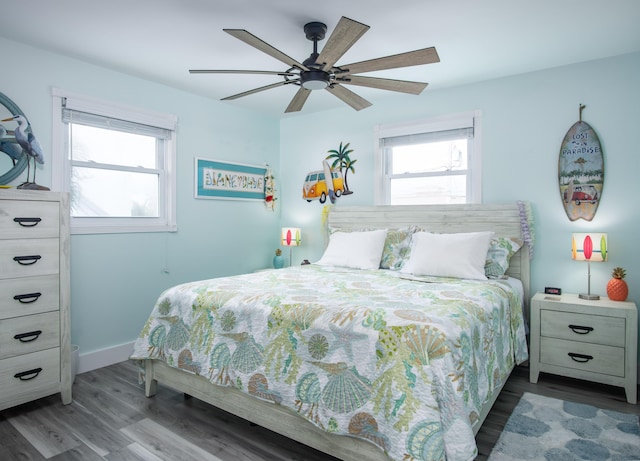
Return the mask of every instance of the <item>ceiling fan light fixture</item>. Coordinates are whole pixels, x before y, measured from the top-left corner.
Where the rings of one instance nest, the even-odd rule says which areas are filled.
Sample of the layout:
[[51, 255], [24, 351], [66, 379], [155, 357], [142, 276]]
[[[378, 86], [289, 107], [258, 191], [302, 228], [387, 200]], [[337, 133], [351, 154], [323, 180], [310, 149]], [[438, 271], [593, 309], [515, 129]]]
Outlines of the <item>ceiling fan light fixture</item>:
[[328, 87], [330, 82], [330, 77], [329, 73], [319, 70], [312, 69], [308, 71], [303, 71], [300, 76], [300, 80], [302, 87], [308, 90], [317, 90], [324, 89]]

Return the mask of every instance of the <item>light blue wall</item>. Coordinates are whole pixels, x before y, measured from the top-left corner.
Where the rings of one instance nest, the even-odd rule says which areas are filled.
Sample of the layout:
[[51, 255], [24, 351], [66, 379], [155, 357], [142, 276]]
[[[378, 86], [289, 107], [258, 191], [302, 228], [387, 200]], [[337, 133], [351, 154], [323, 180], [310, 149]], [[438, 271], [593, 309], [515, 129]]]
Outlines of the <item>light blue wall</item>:
[[160, 292], [172, 285], [191, 280], [241, 273], [269, 266], [279, 238], [280, 213], [268, 211], [262, 202], [207, 200], [194, 200], [194, 156], [253, 164], [269, 163], [277, 170], [279, 166], [279, 122], [217, 101], [203, 98], [178, 90], [71, 59], [0, 39], [0, 48], [6, 57], [0, 90], [15, 102], [27, 116], [47, 155], [46, 163], [36, 178], [40, 184], [51, 186], [51, 133], [52, 119], [51, 86], [144, 109], [177, 115], [177, 210], [178, 232], [110, 235], [73, 235], [71, 240], [72, 342], [79, 345], [83, 354], [129, 342], [136, 338]]
[[[12, 56], [4, 67], [0, 90], [16, 102], [27, 115], [46, 152], [51, 152], [51, 86], [155, 111], [178, 115], [178, 233], [167, 234], [79, 235], [72, 237], [72, 339], [85, 353], [126, 343], [136, 337], [159, 293], [167, 287], [189, 280], [246, 272], [269, 266], [281, 224], [301, 226], [304, 245], [293, 250], [294, 261], [319, 259], [324, 243], [321, 231], [321, 205], [301, 200], [302, 180], [307, 171], [318, 169], [326, 151], [337, 147], [341, 141], [352, 143], [357, 172], [348, 178], [353, 195], [339, 199], [338, 205], [368, 205], [373, 203], [373, 128], [376, 124], [416, 120], [479, 109], [483, 116], [483, 202], [531, 201], [535, 215], [537, 243], [533, 261], [532, 288], [539, 291], [546, 285], [560, 286], [567, 292], [586, 291], [586, 266], [570, 259], [569, 250], [571, 232], [600, 229], [609, 233], [610, 261], [593, 265], [592, 291], [603, 294], [613, 266], [626, 267], [631, 299], [640, 305], [640, 264], [634, 238], [640, 226], [640, 192], [636, 186], [640, 162], [636, 132], [640, 122], [640, 53], [455, 88], [426, 90], [421, 96], [386, 97], [360, 113], [347, 107], [318, 114], [298, 114], [280, 121], [175, 89], [2, 39], [3, 56]], [[570, 222], [564, 213], [557, 187], [557, 159], [563, 135], [578, 118], [578, 104], [587, 104], [582, 116], [598, 133], [605, 152], [605, 187], [598, 212], [593, 222]], [[255, 164], [270, 163], [278, 174], [280, 198], [276, 213], [268, 212], [262, 203], [193, 199], [193, 160], [196, 156]], [[38, 183], [51, 184], [51, 162], [38, 171]], [[331, 97], [320, 93], [311, 97]]]
[[[640, 254], [636, 245], [640, 222], [640, 189], [637, 182], [640, 169], [640, 151], [637, 133], [640, 126], [640, 53], [622, 56], [454, 88], [435, 90], [428, 87], [420, 97], [389, 98], [357, 113], [349, 108], [288, 118], [280, 126], [283, 222], [302, 227], [303, 245], [295, 250], [298, 259], [318, 260], [322, 253], [321, 206], [316, 202], [308, 203], [301, 198], [302, 181], [306, 172], [317, 168], [329, 149], [336, 149], [341, 141], [351, 143], [351, 159], [357, 159], [356, 174], [349, 176], [349, 185], [355, 194], [337, 199], [337, 205], [373, 205], [374, 125], [384, 123], [417, 120], [480, 109], [482, 114], [483, 199], [484, 203], [523, 200], [531, 202], [536, 222], [536, 243], [532, 269], [532, 291], [541, 291], [546, 286], [556, 286], [573, 293], [587, 292], [587, 266], [570, 258], [571, 232], [604, 231], [609, 235], [609, 261], [592, 265], [592, 292], [606, 295], [606, 285], [613, 267], [625, 267], [630, 291], [629, 299], [640, 305]], [[579, 103], [586, 104], [582, 119], [594, 128], [602, 143], [605, 159], [605, 184], [600, 205], [593, 221], [569, 221], [562, 205], [557, 183], [557, 172], [559, 149], [565, 133], [579, 118]]]

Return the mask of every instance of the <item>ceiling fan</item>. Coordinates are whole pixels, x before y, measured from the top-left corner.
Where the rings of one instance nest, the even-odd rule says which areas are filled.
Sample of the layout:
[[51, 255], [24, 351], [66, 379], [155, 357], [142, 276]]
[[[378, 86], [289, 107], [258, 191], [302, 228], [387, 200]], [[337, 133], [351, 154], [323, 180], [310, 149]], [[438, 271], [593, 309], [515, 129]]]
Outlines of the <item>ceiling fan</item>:
[[427, 83], [353, 75], [361, 73], [427, 64], [439, 62], [439, 58], [435, 48], [431, 47], [384, 57], [343, 65], [335, 64], [370, 27], [348, 18], [342, 17], [320, 53], [318, 53], [318, 42], [325, 38], [327, 27], [323, 22], [308, 22], [304, 27], [306, 38], [313, 42], [313, 51], [309, 57], [302, 62], [297, 61], [243, 29], [222, 29], [226, 32], [289, 66], [286, 71], [240, 70], [188, 70], [193, 74], [268, 74], [283, 77], [282, 81], [223, 98], [222, 100], [231, 100], [285, 85], [300, 86], [284, 113], [300, 111], [312, 91], [325, 89], [356, 110], [360, 110], [370, 106], [370, 102], [348, 89], [344, 85], [353, 85], [419, 95], [427, 85]]

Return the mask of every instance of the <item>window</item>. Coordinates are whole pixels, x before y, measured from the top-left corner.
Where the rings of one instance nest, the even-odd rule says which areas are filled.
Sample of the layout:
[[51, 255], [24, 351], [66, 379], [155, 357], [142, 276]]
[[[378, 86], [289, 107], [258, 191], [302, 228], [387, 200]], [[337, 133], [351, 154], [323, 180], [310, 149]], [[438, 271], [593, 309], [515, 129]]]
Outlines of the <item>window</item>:
[[376, 128], [377, 157], [376, 162], [376, 203], [396, 205], [431, 204], [480, 203], [481, 195], [480, 112], [475, 112], [419, 122], [391, 125], [381, 125]]
[[52, 175], [60, 184], [54, 184], [54, 189], [70, 192], [71, 233], [101, 233], [175, 231], [175, 116], [155, 114], [54, 90], [54, 167], [60, 168]]

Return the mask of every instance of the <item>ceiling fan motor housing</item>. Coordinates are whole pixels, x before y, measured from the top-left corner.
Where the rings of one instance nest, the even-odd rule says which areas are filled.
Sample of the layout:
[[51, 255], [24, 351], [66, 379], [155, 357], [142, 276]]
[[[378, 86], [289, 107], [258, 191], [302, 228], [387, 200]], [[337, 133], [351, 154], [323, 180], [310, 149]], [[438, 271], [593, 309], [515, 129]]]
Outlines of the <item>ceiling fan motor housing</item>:
[[317, 42], [324, 39], [326, 34], [327, 28], [326, 24], [319, 22], [310, 22], [304, 25], [304, 31], [307, 39], [314, 42], [314, 48], [312, 54], [302, 63], [310, 69], [300, 72], [300, 83], [302, 87], [308, 90], [318, 90], [327, 88], [330, 83], [330, 75], [329, 73], [319, 69], [320, 65], [316, 61], [319, 55], [317, 51]]
[[300, 75], [300, 82], [303, 87], [308, 90], [314, 90], [325, 89], [329, 85], [330, 81], [330, 74], [324, 71], [315, 69], [311, 69], [307, 71], [302, 71]]

